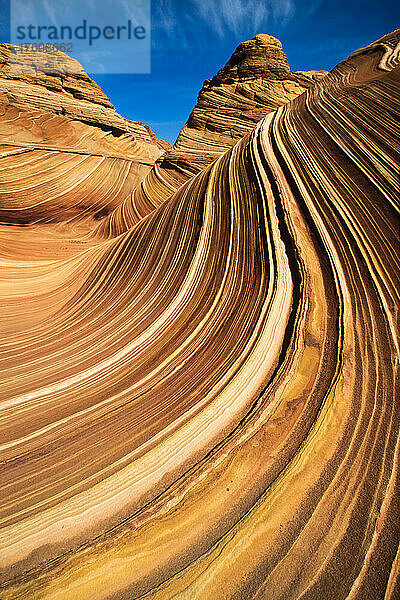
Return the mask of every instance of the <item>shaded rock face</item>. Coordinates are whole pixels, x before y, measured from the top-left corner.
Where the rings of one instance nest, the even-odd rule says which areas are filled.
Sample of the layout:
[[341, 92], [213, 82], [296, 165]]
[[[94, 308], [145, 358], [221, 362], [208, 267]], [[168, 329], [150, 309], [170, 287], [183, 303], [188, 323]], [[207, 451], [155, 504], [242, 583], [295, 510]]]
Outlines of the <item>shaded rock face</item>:
[[78, 61], [59, 51], [47, 52], [21, 51], [18, 47], [8, 44], [0, 44], [0, 101], [28, 110], [42, 110], [49, 113], [66, 115], [67, 117], [99, 127], [116, 135], [128, 134], [134, 139], [152, 144], [161, 150], [171, 147], [167, 142], [158, 140], [150, 128], [142, 123], [131, 121], [120, 116], [108, 98], [101, 89], [86, 73]]

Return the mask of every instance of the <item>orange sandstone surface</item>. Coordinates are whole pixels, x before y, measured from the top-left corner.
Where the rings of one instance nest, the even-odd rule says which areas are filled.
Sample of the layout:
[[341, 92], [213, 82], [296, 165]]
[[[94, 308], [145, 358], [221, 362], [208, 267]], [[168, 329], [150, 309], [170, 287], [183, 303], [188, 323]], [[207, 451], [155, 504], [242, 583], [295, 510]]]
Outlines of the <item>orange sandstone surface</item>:
[[301, 600], [397, 600], [400, 586], [399, 393], [399, 132], [400, 34], [398, 30], [353, 53], [330, 72], [291, 72], [279, 40], [263, 34], [239, 45], [229, 62], [201, 90], [197, 104], [172, 149], [167, 149], [144, 125], [125, 120], [77, 62], [59, 53], [50, 65], [30, 56], [31, 72], [9, 68], [10, 45], [0, 46], [0, 592], [1, 600]]

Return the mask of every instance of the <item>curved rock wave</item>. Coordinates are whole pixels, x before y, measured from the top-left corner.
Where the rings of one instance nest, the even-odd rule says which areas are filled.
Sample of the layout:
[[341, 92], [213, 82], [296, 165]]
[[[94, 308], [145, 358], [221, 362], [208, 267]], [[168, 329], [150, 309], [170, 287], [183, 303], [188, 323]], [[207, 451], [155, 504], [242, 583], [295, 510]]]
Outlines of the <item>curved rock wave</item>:
[[8, 224], [0, 230], [0, 242], [22, 239], [2, 260], [2, 336], [0, 366], [2, 375], [1, 430], [2, 485], [0, 510], [2, 598], [73, 599], [127, 598], [241, 599], [395, 599], [399, 588], [399, 287], [399, 110], [399, 30], [352, 55], [302, 95], [268, 115], [252, 131], [125, 232], [107, 239], [94, 235], [62, 237], [62, 223], [53, 224], [53, 239], [41, 237], [39, 229]]

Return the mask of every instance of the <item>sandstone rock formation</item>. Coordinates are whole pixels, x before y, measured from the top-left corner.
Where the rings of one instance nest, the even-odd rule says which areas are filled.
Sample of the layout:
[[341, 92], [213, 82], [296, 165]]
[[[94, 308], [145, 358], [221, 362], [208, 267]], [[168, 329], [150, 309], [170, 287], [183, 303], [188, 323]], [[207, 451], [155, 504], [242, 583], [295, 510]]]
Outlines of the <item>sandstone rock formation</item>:
[[[155, 161], [169, 145], [156, 139], [150, 128], [141, 123], [130, 121], [120, 116], [97, 84], [91, 80], [77, 61], [60, 52], [21, 52], [17, 46], [2, 44], [0, 48], [0, 113], [2, 121], [0, 136], [3, 175], [0, 180], [0, 222], [7, 223], [16, 221], [22, 224], [74, 220], [92, 229], [92, 224], [124, 203], [150, 170]], [[9, 168], [15, 171], [10, 186]]]
[[163, 150], [170, 148], [168, 142], [158, 140], [147, 125], [125, 119], [118, 114], [108, 98], [94, 81], [87, 75], [78, 61], [64, 53], [56, 50], [50, 52], [27, 50], [21, 51], [20, 47], [9, 44], [0, 44], [0, 101], [26, 110], [42, 110], [48, 113], [63, 115], [99, 127], [116, 135], [128, 134], [134, 139], [152, 144]]
[[127, 227], [132, 226], [142, 214], [141, 210], [145, 207], [154, 208], [154, 204], [149, 201], [150, 198], [160, 203], [166, 200], [186, 181], [202, 170], [247, 133], [252, 130], [262, 117], [301, 94], [326, 75], [326, 71], [292, 72], [280, 41], [271, 35], [259, 34], [253, 38], [239, 45], [226, 65], [210, 80], [205, 81], [199, 94], [198, 101], [171, 150], [167, 151], [158, 161], [145, 180], [135, 191], [131, 197], [102, 227], [103, 231], [119, 232], [118, 224], [125, 223]]
[[[20, 227], [21, 194], [40, 185], [30, 151], [1, 146], [0, 183], [7, 192], [7, 224], [0, 229], [1, 268], [0, 295], [1, 448], [0, 541], [2, 600], [98, 600], [102, 599], [259, 600], [397, 600], [400, 582], [399, 375], [399, 134], [400, 29], [350, 56], [303, 94], [269, 114], [231, 148], [180, 187], [168, 200], [132, 225], [114, 223], [123, 233], [106, 237], [98, 229], [82, 235], [77, 211], [73, 219]], [[50, 211], [58, 177], [49, 166], [40, 184]], [[38, 191], [23, 211], [37, 213], [41, 198]], [[12, 112], [3, 115], [0, 127], [10, 131]], [[69, 134], [73, 144], [86, 143], [73, 128]]]
[[327, 71], [291, 72], [287, 58], [283, 51], [281, 42], [273, 36], [258, 33], [254, 38], [239, 45], [226, 65], [210, 80], [205, 81], [199, 94], [198, 101], [177, 140], [174, 149], [178, 151], [185, 151], [201, 150], [207, 152], [220, 152], [226, 150], [253, 128], [261, 118], [302, 93], [325, 75]]

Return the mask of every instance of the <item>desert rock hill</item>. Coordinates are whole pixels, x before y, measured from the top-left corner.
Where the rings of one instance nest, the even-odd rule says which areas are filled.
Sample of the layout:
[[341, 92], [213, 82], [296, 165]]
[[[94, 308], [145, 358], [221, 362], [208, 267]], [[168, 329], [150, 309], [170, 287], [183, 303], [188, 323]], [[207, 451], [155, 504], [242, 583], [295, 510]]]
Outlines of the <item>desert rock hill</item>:
[[202, 150], [206, 151], [225, 150], [252, 128], [263, 116], [296, 97], [326, 75], [326, 71], [292, 72], [280, 41], [271, 35], [258, 34], [253, 39], [240, 43], [228, 62], [212, 79], [205, 81], [199, 95], [197, 103], [173, 147], [177, 150]]
[[[75, 222], [81, 228], [93, 229], [93, 225], [127, 200], [165, 150], [170, 145], [157, 139], [149, 127], [141, 123], [128, 120], [118, 114], [108, 98], [77, 61], [60, 51], [44, 52], [23, 51], [15, 46], [3, 43], [0, 47], [0, 112], [2, 123], [0, 134], [0, 147], [4, 157], [13, 154], [13, 169], [19, 183], [11, 183], [7, 176], [6, 161], [2, 160], [5, 171], [0, 182], [0, 222], [9, 223], [16, 219], [21, 223]], [[51, 187], [45, 182], [52, 181]]]
[[100, 127], [117, 135], [128, 134], [138, 140], [152, 144], [163, 149], [169, 148], [169, 143], [158, 140], [147, 125], [125, 119], [118, 114], [108, 98], [101, 89], [85, 72], [79, 62], [66, 54], [57, 50], [50, 51], [41, 51], [23, 50], [10, 44], [0, 44], [0, 100], [26, 110], [38, 109], [48, 113], [64, 115], [70, 118]]
[[[252, 39], [239, 44], [229, 61], [212, 79], [205, 81], [199, 94], [197, 103], [172, 148], [159, 158], [141, 186], [136, 190], [129, 201], [118, 209], [119, 215], [111, 217], [113, 224], [105, 223], [103, 229], [117, 233], [119, 224], [124, 223], [123, 227], [132, 225], [147, 205], [151, 211], [155, 202], [160, 203], [164, 201], [186, 181], [202, 170], [253, 128], [261, 118], [301, 94], [326, 75], [326, 71], [292, 72], [280, 41], [275, 37], [265, 34], [258, 34]], [[149, 202], [150, 196], [154, 201]]]

